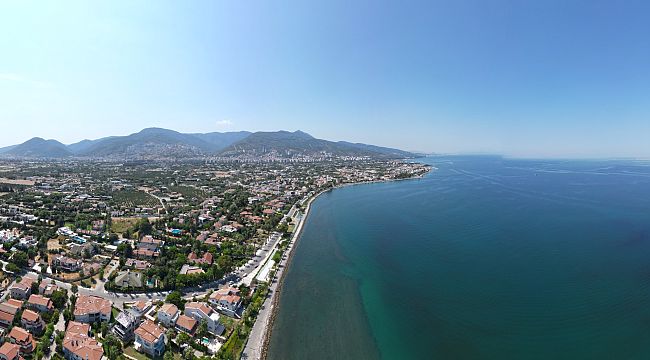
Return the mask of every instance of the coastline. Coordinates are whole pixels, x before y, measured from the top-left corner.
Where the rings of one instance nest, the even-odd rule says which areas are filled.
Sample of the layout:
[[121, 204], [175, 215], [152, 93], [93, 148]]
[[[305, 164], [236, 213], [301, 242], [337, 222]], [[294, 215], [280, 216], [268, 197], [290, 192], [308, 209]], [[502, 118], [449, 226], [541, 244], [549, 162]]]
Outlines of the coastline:
[[[278, 270], [282, 272], [277, 280], [278, 284], [275, 290], [267, 301], [270, 301], [270, 312], [269, 316], [262, 325], [263, 338], [260, 354], [260, 356], [253, 359], [265, 360], [268, 355], [270, 341], [273, 331], [273, 325], [277, 316], [279, 307], [280, 296], [287, 270], [293, 260], [294, 252], [294, 248], [297, 244], [302, 233], [303, 227], [307, 219], [313, 202], [323, 194], [334, 190], [352, 186], [380, 183], [385, 183], [409, 180], [421, 179], [436, 168], [430, 167], [428, 171], [422, 174], [407, 178], [369, 181], [353, 183], [347, 183], [338, 185], [325, 189], [314, 195], [308, 201], [305, 210], [300, 222], [297, 226], [295, 231], [291, 238], [289, 247], [287, 253], [287, 259], [280, 264], [284, 266]], [[258, 317], [258, 321], [262, 320]], [[248, 356], [246, 359], [250, 359]]]
[[294, 248], [297, 244], [309, 214], [313, 202], [323, 194], [334, 189], [333, 187], [329, 189], [323, 190], [311, 197], [308, 201], [303, 215], [292, 236], [287, 254], [287, 258], [283, 265], [282, 271], [279, 278], [277, 279], [278, 283], [276, 290], [272, 295], [271, 299], [271, 309], [270, 316], [265, 325], [264, 332], [261, 355], [260, 359], [264, 360], [267, 358], [270, 341], [272, 334], [273, 325], [278, 312], [280, 296], [287, 270], [292, 262], [294, 254]]

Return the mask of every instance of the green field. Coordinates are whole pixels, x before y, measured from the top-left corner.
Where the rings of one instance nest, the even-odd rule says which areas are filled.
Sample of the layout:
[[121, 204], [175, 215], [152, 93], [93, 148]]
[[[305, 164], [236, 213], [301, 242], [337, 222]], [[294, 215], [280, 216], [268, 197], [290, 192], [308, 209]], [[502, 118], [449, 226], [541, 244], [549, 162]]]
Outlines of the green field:
[[139, 218], [112, 218], [111, 232], [119, 234], [126, 232], [126, 230], [131, 228], [138, 222]]
[[201, 200], [205, 198], [205, 194], [202, 190], [189, 186], [184, 186], [180, 185], [182, 186], [170, 186], [169, 189], [170, 191], [179, 193], [180, 194], [186, 199], [190, 199], [194, 198], [201, 199]]
[[146, 193], [141, 191], [127, 190], [122, 190], [113, 193], [112, 195], [114, 204], [131, 207], [155, 207], [161, 203], [154, 197]]

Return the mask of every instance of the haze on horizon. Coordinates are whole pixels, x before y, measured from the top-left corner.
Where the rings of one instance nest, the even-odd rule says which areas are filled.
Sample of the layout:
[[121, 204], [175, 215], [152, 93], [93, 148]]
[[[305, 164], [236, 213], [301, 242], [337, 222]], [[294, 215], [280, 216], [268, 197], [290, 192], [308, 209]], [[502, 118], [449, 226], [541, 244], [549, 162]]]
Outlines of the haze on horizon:
[[275, 2], [251, 1], [121, 1], [71, 2], [8, 1], [0, 3], [0, 117], [3, 129], [0, 147], [20, 143], [32, 137], [54, 138], [65, 143], [136, 132], [148, 127], [161, 127], [183, 132], [303, 130], [318, 138], [361, 142], [410, 150], [446, 153], [488, 153], [532, 157], [650, 157], [650, 28], [647, 24], [650, 3], [640, 1], [568, 1], [472, 1], [466, 0], [386, 2], [369, 1]]

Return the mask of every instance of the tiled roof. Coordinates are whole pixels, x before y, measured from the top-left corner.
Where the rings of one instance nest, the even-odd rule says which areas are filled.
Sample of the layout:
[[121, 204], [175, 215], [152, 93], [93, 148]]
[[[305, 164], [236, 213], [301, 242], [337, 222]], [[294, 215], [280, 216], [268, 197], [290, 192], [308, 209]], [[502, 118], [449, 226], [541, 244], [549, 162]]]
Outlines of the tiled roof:
[[155, 343], [165, 332], [158, 326], [149, 320], [145, 320], [135, 331], [135, 334], [144, 340], [149, 343]]
[[80, 334], [87, 335], [90, 331], [90, 325], [88, 324], [78, 322], [74, 321], [69, 321], [67, 329], [66, 334], [70, 333], [71, 334]]
[[13, 344], [9, 342], [5, 342], [1, 347], [0, 345], [0, 355], [4, 358], [10, 360], [11, 360], [15, 359], [18, 355], [20, 348], [20, 346]]
[[211, 308], [205, 303], [194, 302], [190, 302], [185, 305], [185, 310], [191, 309], [195, 309], [201, 311], [205, 316], [209, 316], [212, 312], [212, 308]]
[[35, 322], [39, 320], [39, 314], [31, 310], [27, 309], [23, 311], [22, 315], [22, 319], [31, 322]]
[[8, 336], [14, 339], [18, 342], [21, 343], [25, 343], [32, 339], [31, 334], [24, 329], [20, 327], [14, 326], [16, 327], [13, 327]]
[[98, 313], [109, 315], [111, 312], [112, 303], [110, 301], [100, 297], [94, 296], [90, 296], [80, 295], [76, 302], [76, 305], [74, 311], [75, 316]]
[[0, 321], [7, 322], [5, 323], [10, 323], [14, 320], [15, 316], [15, 312], [14, 314], [3, 311], [0, 310]]
[[160, 311], [169, 315], [170, 316], [174, 316], [178, 311], [178, 309], [176, 305], [168, 303], [166, 303], [161, 307]]
[[29, 296], [28, 302], [29, 304], [33, 304], [46, 307], [52, 307], [51, 301], [50, 299], [40, 295], [33, 294]]
[[78, 357], [85, 360], [101, 360], [103, 356], [103, 348], [95, 339], [91, 338], [87, 335], [90, 328], [89, 324], [82, 324], [74, 321], [70, 321], [69, 325], [64, 337], [63, 346]]
[[186, 329], [190, 331], [193, 330], [197, 323], [198, 322], [194, 319], [185, 315], [180, 315], [177, 320], [176, 325], [184, 329]]

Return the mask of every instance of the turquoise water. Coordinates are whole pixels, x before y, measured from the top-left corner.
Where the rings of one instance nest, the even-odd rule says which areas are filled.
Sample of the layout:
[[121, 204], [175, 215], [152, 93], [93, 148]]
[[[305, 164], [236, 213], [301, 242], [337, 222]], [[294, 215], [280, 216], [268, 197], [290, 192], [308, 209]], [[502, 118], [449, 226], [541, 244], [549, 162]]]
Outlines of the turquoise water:
[[647, 163], [604, 161], [542, 161], [506, 160], [495, 157], [451, 157], [426, 159], [439, 168], [423, 179], [348, 187], [325, 194], [314, 203], [285, 282], [270, 347], [269, 359], [650, 359], [650, 168]]

